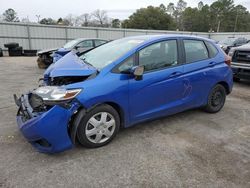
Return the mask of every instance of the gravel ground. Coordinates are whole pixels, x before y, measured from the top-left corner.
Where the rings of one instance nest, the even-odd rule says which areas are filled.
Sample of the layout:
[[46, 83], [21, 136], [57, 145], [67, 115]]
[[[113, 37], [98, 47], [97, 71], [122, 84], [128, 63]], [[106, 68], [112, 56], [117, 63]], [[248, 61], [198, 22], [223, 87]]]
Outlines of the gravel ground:
[[0, 102], [0, 187], [84, 187], [212, 187], [250, 187], [250, 82], [236, 83], [232, 94], [228, 97], [224, 109], [216, 114], [208, 114], [198, 110], [192, 110], [168, 117], [145, 123], [121, 131], [111, 144], [97, 149], [86, 149], [79, 146], [73, 149], [59, 154], [49, 155], [36, 152], [32, 147], [23, 137], [18, 130], [15, 122], [16, 108], [13, 102], [12, 93], [20, 94], [37, 86], [37, 82], [43, 71], [38, 69], [36, 63], [36, 57], [2, 57], [0, 61], [0, 87], [1, 91]]

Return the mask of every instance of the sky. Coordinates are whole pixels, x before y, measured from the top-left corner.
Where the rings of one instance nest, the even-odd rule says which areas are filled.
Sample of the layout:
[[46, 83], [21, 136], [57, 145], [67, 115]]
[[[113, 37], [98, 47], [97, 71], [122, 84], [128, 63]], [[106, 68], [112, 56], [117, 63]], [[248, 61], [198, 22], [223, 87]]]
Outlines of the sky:
[[[78, 15], [85, 13], [90, 13], [97, 9], [106, 10], [110, 18], [114, 18], [125, 19], [133, 13], [137, 9], [151, 5], [156, 6], [163, 4], [166, 6], [171, 2], [177, 2], [177, 0], [130, 0], [0, 0], [0, 14], [2, 14], [5, 10], [9, 8], [13, 8], [18, 14], [18, 18], [27, 18], [31, 21], [37, 21], [36, 15], [40, 15], [40, 19], [46, 17], [50, 17], [54, 19], [58, 19], [60, 17], [65, 17], [69, 14]], [[246, 7], [250, 10], [250, 0], [234, 0], [235, 4], [240, 4]], [[191, 0], [193, 1], [184, 0], [189, 4], [187, 5], [195, 8], [200, 0]], [[203, 4], [210, 4], [216, 0], [203, 0]]]

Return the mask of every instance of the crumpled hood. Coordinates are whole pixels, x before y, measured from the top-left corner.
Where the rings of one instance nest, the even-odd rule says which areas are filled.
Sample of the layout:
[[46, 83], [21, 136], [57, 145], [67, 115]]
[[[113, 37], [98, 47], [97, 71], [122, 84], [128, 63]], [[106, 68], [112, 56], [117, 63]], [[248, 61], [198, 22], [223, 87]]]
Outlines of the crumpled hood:
[[46, 70], [44, 74], [44, 78], [52, 77], [69, 76], [87, 76], [92, 74], [96, 72], [97, 70], [97, 69], [85, 63], [73, 52], [70, 52], [56, 62], [50, 65], [48, 69]]
[[55, 53], [60, 54], [62, 56], [63, 56], [71, 51], [73, 49], [67, 48], [60, 48], [56, 51], [55, 52]]
[[48, 49], [42, 50], [37, 52], [38, 55], [40, 55], [44, 53], [50, 53], [54, 52], [58, 50], [58, 48], [51, 48], [53, 49]]

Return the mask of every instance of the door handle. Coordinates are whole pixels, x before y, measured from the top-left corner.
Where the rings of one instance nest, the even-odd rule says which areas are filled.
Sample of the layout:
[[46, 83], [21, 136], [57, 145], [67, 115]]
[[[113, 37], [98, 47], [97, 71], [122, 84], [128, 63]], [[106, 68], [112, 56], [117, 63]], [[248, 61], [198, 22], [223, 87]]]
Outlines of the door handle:
[[216, 63], [214, 62], [210, 62], [209, 65], [209, 67], [211, 67], [215, 66]]
[[176, 77], [177, 77], [183, 74], [182, 72], [178, 71], [174, 72], [169, 75], [169, 78]]

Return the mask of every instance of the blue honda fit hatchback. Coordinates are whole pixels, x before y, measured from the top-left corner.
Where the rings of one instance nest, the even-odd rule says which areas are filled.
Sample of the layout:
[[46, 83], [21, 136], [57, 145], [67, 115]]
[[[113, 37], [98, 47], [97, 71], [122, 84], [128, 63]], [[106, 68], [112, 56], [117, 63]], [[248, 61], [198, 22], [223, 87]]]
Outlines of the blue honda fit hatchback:
[[79, 57], [72, 51], [47, 69], [44, 75], [44, 84], [33, 91], [23, 95], [18, 99], [15, 94], [15, 100], [19, 108], [17, 115], [17, 122], [21, 132], [33, 146], [40, 151], [49, 153], [60, 152], [70, 148], [77, 142], [86, 147], [94, 148], [102, 146], [110, 142], [122, 126], [126, 128], [141, 122], [177, 113], [189, 109], [201, 107], [209, 113], [215, 113], [221, 110], [225, 103], [226, 95], [231, 92], [233, 83], [230, 61], [224, 53], [214, 42], [204, 38], [179, 35], [148, 35], [131, 37], [116, 40], [101, 46]]

